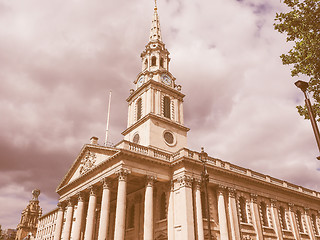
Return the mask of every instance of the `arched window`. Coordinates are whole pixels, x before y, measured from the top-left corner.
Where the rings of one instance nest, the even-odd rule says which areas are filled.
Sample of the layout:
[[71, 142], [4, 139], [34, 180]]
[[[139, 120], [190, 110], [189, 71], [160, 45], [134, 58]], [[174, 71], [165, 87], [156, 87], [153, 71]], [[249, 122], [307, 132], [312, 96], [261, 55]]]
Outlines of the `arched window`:
[[166, 217], [166, 194], [164, 193], [162, 193], [160, 199], [160, 220], [165, 219]]
[[142, 115], [142, 102], [141, 98], [139, 98], [136, 103], [136, 109], [137, 115], [137, 119], [138, 121], [141, 117]]
[[156, 62], [157, 58], [154, 56], [152, 56], [151, 61], [151, 66], [156, 66]]
[[129, 210], [128, 219], [128, 228], [134, 228], [134, 218], [135, 212], [134, 205], [132, 205]]
[[279, 210], [280, 216], [280, 220], [282, 225], [282, 229], [287, 230], [288, 228], [287, 229], [286, 216], [285, 209], [281, 206]]
[[244, 223], [248, 223], [247, 214], [246, 205], [246, 201], [244, 197], [240, 197], [239, 199], [240, 215], [240, 221]]
[[304, 232], [304, 229], [302, 223], [302, 216], [300, 211], [298, 209], [296, 212], [296, 216], [298, 227], [300, 232]]
[[261, 216], [262, 224], [263, 226], [267, 226], [267, 227], [269, 226], [267, 214], [267, 208], [265, 202], [261, 202], [260, 205]]
[[171, 118], [171, 114], [169, 113], [171, 113], [170, 108], [171, 110], [170, 105], [171, 101], [169, 97], [167, 96], [165, 96], [163, 100], [163, 107], [164, 113], [163, 111], [164, 117], [171, 119], [169, 118]]
[[164, 63], [164, 59], [162, 57], [160, 60], [160, 67], [163, 67]]

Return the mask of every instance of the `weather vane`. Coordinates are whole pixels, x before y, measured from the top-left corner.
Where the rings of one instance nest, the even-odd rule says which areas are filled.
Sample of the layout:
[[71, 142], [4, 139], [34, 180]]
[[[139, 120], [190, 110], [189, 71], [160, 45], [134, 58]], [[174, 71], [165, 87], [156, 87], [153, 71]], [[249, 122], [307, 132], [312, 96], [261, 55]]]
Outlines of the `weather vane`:
[[157, 10], [157, 0], [153, 0], [155, 1], [155, 8], [153, 9]]

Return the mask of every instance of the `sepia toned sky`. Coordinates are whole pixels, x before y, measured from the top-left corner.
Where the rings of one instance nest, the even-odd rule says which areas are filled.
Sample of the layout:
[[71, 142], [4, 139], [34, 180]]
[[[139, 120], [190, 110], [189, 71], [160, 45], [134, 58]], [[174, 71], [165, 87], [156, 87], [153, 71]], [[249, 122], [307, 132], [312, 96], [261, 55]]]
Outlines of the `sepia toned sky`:
[[[154, 5], [153, 0], [93, 0], [89, 1], [79, 0], [28, 0], [14, 1], [0, 0], [0, 223], [3, 228], [15, 228], [19, 222], [21, 212], [27, 205], [32, 196], [31, 191], [36, 188], [41, 189], [40, 204], [45, 213], [56, 207], [58, 196], [54, 191], [83, 146], [93, 136], [99, 137], [99, 142], [103, 145], [106, 122], [108, 93], [112, 90], [110, 141], [117, 143], [122, 139], [121, 132], [126, 128], [127, 112], [126, 99], [141, 68], [140, 55], [148, 41]], [[210, 156], [261, 172], [320, 192], [320, 162], [315, 159], [319, 155], [310, 123], [298, 115], [295, 106], [304, 102], [303, 94], [293, 85], [298, 78], [290, 77], [290, 67], [282, 65], [279, 56], [289, 50], [292, 44], [285, 42], [285, 36], [275, 31], [273, 25], [276, 12], [287, 11], [281, 0], [157, 0], [163, 41], [171, 54], [170, 72], [177, 78], [176, 83], [182, 85], [182, 92], [186, 94], [184, 105], [185, 125], [191, 129], [188, 136], [188, 148], [199, 152], [202, 145]]]

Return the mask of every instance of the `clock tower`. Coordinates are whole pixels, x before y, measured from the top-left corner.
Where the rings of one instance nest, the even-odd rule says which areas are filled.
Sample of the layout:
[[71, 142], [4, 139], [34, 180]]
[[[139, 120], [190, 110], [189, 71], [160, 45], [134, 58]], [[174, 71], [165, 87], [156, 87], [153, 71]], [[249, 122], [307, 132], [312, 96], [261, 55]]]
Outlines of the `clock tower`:
[[158, 12], [155, 4], [153, 18], [150, 33], [149, 41], [141, 55], [142, 69], [134, 81], [135, 89], [130, 90], [130, 95], [127, 99], [128, 105], [128, 118], [127, 129], [122, 133], [125, 140], [144, 146], [153, 147], [165, 150], [169, 152], [174, 152], [184, 147], [187, 147], [187, 133], [190, 129], [184, 126], [183, 115], [183, 99], [185, 95], [181, 91], [181, 86], [176, 84], [176, 79], [169, 71], [169, 61], [170, 63], [169, 53], [162, 41]]

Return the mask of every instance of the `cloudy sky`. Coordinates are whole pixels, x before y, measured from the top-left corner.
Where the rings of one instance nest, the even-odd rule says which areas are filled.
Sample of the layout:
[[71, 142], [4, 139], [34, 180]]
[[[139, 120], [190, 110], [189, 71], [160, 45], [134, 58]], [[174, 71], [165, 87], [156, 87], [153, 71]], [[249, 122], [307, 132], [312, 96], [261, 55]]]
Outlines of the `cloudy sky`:
[[[111, 112], [110, 139], [114, 144], [122, 139], [121, 132], [126, 128], [127, 112], [126, 98], [136, 76], [141, 69], [139, 56], [148, 40], [153, 10], [153, 0], [93, 0], [89, 1], [79, 0], [24, 0], [18, 1], [0, 0], [0, 222], [3, 228], [15, 228], [20, 219], [20, 214], [31, 198], [31, 191], [35, 188], [41, 189], [40, 203], [44, 213], [56, 207], [58, 196], [55, 189], [84, 144], [89, 142], [90, 136], [97, 136], [103, 144], [106, 121], [108, 93], [111, 89], [113, 94]], [[320, 162], [316, 160], [318, 153], [310, 123], [298, 115], [295, 106], [303, 102], [303, 94], [292, 84], [298, 79], [290, 77], [290, 67], [282, 65], [279, 56], [292, 46], [285, 42], [285, 36], [272, 29], [276, 12], [286, 11], [285, 5], [278, 0], [157, 0], [163, 40], [171, 54], [171, 71], [185, 94], [185, 125], [191, 128], [188, 137], [189, 148], [198, 151], [202, 145], [210, 155], [290, 182], [320, 191]]]

